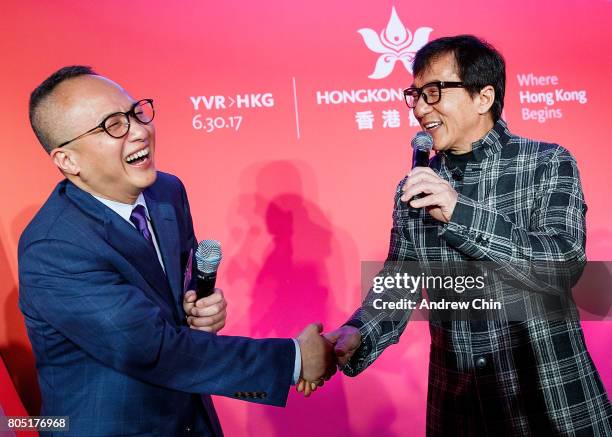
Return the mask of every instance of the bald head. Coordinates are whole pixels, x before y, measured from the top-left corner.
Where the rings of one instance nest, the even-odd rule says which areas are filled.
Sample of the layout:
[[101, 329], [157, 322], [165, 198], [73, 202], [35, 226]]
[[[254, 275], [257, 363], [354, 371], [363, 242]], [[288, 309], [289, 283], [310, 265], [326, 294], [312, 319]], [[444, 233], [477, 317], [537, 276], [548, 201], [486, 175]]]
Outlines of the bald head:
[[55, 72], [39, 85], [31, 94], [29, 104], [29, 116], [31, 125], [38, 139], [48, 154], [60, 143], [60, 136], [63, 128], [65, 128], [65, 120], [60, 109], [57, 91], [61, 89], [61, 85], [67, 81], [84, 76], [97, 76], [97, 74], [91, 67], [78, 65], [64, 67]]

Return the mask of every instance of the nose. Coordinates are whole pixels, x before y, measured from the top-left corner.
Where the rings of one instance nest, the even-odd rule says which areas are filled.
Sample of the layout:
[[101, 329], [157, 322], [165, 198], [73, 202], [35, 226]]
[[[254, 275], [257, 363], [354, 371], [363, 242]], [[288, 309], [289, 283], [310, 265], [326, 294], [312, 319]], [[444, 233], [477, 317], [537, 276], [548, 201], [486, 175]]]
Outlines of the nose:
[[417, 101], [415, 108], [413, 110], [414, 114], [417, 119], [421, 119], [422, 118], [433, 110], [432, 106], [428, 104], [425, 100], [425, 99], [422, 94]]
[[140, 122], [134, 117], [130, 116], [130, 126], [128, 134], [128, 141], [137, 141], [146, 139], [150, 134], [153, 129], [153, 121], [147, 125]]

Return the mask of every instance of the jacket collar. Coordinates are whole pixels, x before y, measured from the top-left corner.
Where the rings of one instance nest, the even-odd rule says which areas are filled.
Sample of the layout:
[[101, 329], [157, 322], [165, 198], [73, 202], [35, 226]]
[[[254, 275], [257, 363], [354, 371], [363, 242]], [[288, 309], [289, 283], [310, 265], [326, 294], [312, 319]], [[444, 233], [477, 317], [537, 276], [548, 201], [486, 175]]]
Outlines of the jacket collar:
[[[482, 138], [472, 144], [473, 160], [479, 162], [501, 151], [512, 135], [509, 131], [506, 122], [500, 118], [494, 125], [492, 129], [487, 132]], [[446, 162], [446, 151], [441, 152]]]

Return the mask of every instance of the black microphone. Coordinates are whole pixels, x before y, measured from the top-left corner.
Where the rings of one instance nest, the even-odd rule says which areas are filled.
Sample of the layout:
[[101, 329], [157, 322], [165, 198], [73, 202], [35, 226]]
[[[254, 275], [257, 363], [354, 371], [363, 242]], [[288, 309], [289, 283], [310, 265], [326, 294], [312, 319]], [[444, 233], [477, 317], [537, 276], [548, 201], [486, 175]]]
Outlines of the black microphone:
[[[429, 167], [429, 158], [430, 152], [433, 146], [433, 137], [427, 132], [421, 131], [416, 134], [411, 143], [413, 150], [412, 168], [419, 167]], [[416, 194], [409, 202], [409, 216], [414, 218], [419, 216], [419, 209], [410, 206], [410, 201], [418, 199], [423, 196], [420, 194]]]
[[195, 254], [197, 268], [196, 275], [196, 289], [197, 299], [211, 295], [214, 292], [218, 266], [219, 266], [222, 256], [220, 242], [215, 240], [202, 240], [199, 244]]

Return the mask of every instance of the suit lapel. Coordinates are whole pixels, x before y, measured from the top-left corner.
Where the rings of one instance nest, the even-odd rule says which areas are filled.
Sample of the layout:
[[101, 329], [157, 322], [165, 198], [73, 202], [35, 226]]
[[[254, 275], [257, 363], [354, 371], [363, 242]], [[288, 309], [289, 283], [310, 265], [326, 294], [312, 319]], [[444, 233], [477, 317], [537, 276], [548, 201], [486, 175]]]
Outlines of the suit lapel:
[[181, 291], [180, 278], [180, 255], [178, 225], [175, 211], [172, 205], [168, 203], [163, 203], [159, 201], [151, 190], [145, 190], [144, 195], [149, 211], [164, 264], [168, 281], [172, 290], [173, 296], [180, 296]]
[[68, 182], [66, 189], [66, 194], [78, 208], [88, 215], [102, 222], [106, 240], [118, 254], [125, 258], [146, 281], [157, 296], [157, 300], [161, 299], [167, 303], [172, 303], [173, 314], [175, 312], [176, 303], [168, 286], [168, 281], [161, 266], [157, 260], [157, 256], [147, 241], [133, 226], [109, 208], [98, 201], [92, 196]]
[[157, 255], [146, 240], [139, 232], [122, 218], [110, 210], [112, 215], [106, 225], [106, 237], [111, 246], [125, 258], [138, 270], [148, 283], [168, 302], [171, 298], [167, 284], [167, 280], [160, 264], [157, 259]]

